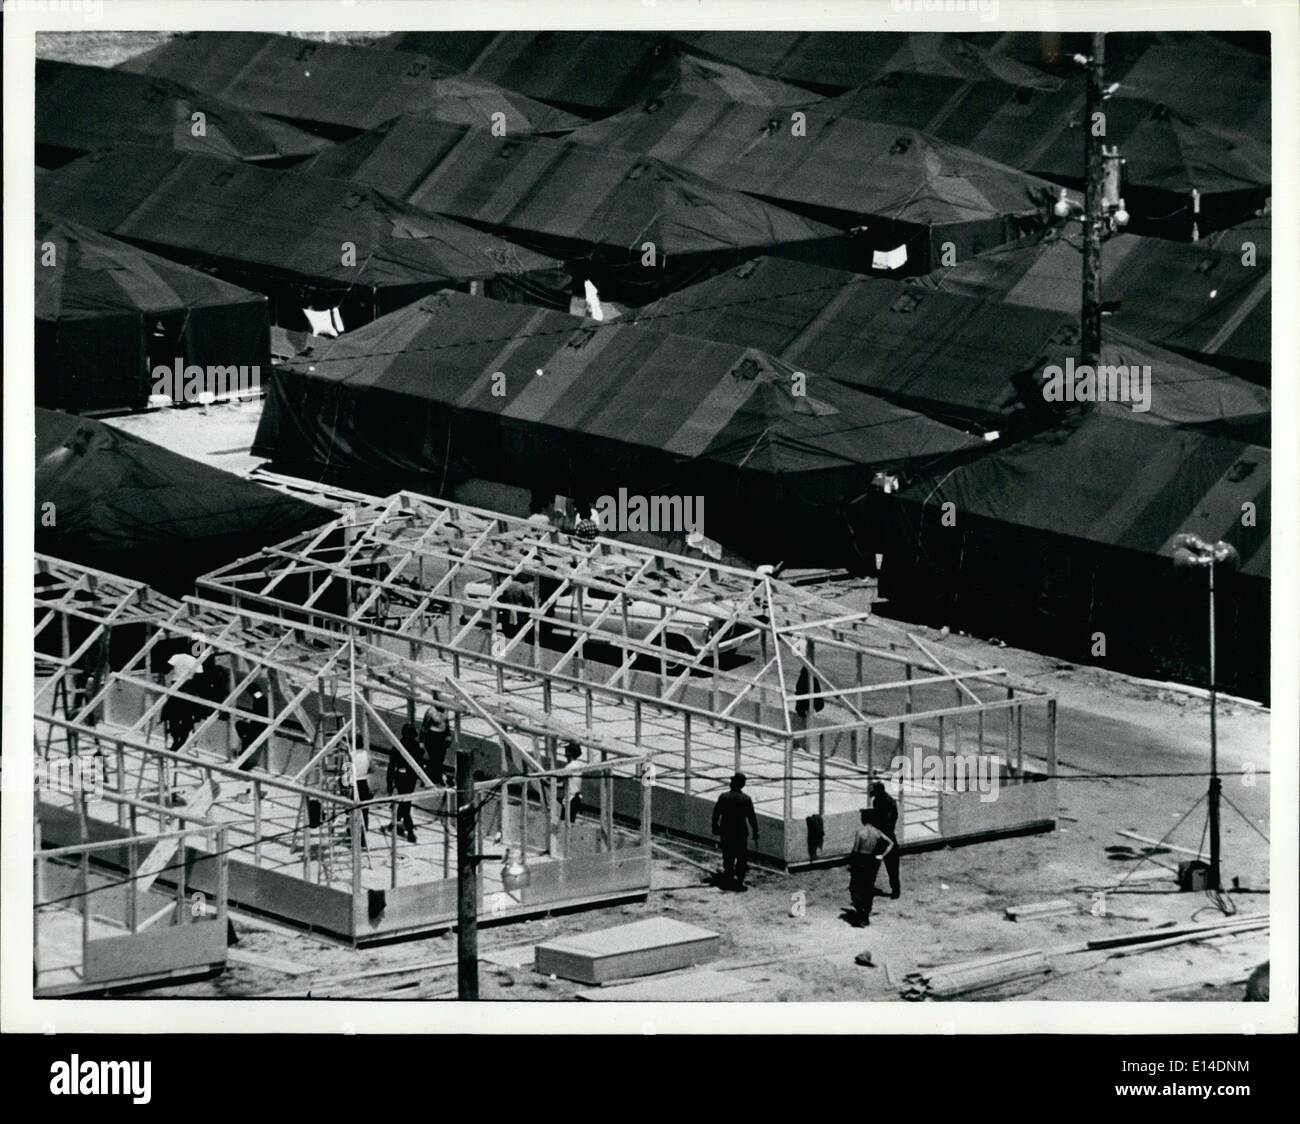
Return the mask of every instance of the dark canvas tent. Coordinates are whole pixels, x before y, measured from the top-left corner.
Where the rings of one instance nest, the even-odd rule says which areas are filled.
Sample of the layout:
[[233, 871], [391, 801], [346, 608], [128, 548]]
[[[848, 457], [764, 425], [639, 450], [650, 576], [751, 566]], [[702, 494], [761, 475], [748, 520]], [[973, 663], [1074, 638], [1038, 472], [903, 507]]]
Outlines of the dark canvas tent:
[[992, 636], [1041, 651], [1142, 675], [1205, 683], [1208, 646], [1206, 571], [1174, 569], [1172, 540], [1182, 531], [1232, 543], [1242, 555], [1240, 572], [1218, 572], [1218, 680], [1223, 689], [1255, 698], [1268, 697], [1271, 465], [1268, 449], [1094, 413], [910, 487], [884, 501], [884, 555], [880, 589], [895, 614]]
[[761, 251], [845, 260], [850, 244], [843, 232], [648, 158], [537, 137], [495, 137], [487, 130], [456, 127], [420, 119], [400, 118], [322, 155], [308, 166], [310, 173], [350, 179], [405, 200], [410, 205], [482, 227], [545, 254], [568, 261], [575, 276], [594, 279], [604, 297], [642, 304], [667, 290]]
[[[1256, 211], [1271, 194], [1270, 147], [1245, 135], [1195, 119], [1167, 105], [1140, 99], [1113, 97], [1105, 103], [1106, 143], [1117, 146], [1125, 160], [1123, 192], [1133, 231], [1187, 240], [1236, 222]], [[969, 81], [937, 75], [895, 72], [818, 105], [817, 111], [916, 128], [1017, 169], [1078, 189], [1084, 183], [1084, 94], [1078, 82], [1057, 90], [1036, 90], [990, 81]]]
[[553, 274], [558, 262], [452, 220], [415, 209], [364, 186], [302, 173], [283, 173], [248, 165], [136, 146], [123, 146], [85, 156], [39, 180], [37, 190], [38, 205], [110, 234], [206, 268], [229, 280], [271, 296], [273, 321], [292, 327], [307, 327], [302, 309], [339, 307], [347, 329], [442, 286], [486, 282], [497, 289], [540, 291], [550, 298], [567, 300], [567, 279]]
[[[1101, 258], [1103, 298], [1112, 310], [1106, 321], [1125, 331], [1266, 386], [1271, 378], [1271, 226], [1266, 218], [1249, 225], [1220, 232], [1214, 239], [1190, 245], [1124, 234], [1107, 240]], [[1012, 304], [1072, 313], [1079, 308], [1082, 264], [1080, 252], [1068, 242], [1055, 239], [1034, 245], [997, 250], [934, 273], [926, 282], [947, 291], [999, 300]]]
[[707, 511], [704, 533], [745, 555], [829, 565], [855, 556], [845, 506], [867, 489], [877, 469], [906, 472], [981, 448], [981, 440], [811, 373], [797, 381], [794, 368], [753, 348], [704, 341], [443, 292], [392, 314], [274, 372], [254, 451], [293, 473], [334, 476], [353, 487], [384, 492], [402, 486], [440, 493], [460, 479], [474, 477], [594, 499], [603, 494], [705, 496]]
[[86, 152], [119, 142], [162, 144], [175, 150], [212, 156], [278, 164], [304, 157], [327, 147], [329, 142], [268, 116], [233, 107], [212, 96], [198, 93], [168, 79], [147, 77], [118, 70], [40, 59], [36, 63], [36, 138], [38, 163], [54, 168]]
[[1147, 48], [1125, 72], [1113, 74], [1122, 83], [1115, 99], [1138, 98], [1167, 105], [1204, 122], [1243, 133], [1266, 145], [1271, 143], [1271, 60], [1268, 55], [1229, 46], [1207, 50], [1185, 43], [1160, 43]]
[[1009, 242], [1043, 226], [1058, 190], [1047, 182], [912, 129], [823, 113], [812, 105], [795, 118], [790, 111], [668, 95], [569, 134], [578, 143], [633, 152], [657, 159], [827, 223], [860, 230], [858, 241], [869, 265], [869, 250], [906, 249], [906, 271], [927, 270], [941, 261], [947, 243], [960, 258]]
[[760, 104], [797, 104], [809, 100], [809, 91], [726, 62], [684, 51], [680, 44], [661, 34], [626, 30], [603, 31], [399, 32], [380, 40], [379, 47], [428, 55], [452, 71], [491, 82], [591, 117], [627, 107], [671, 89], [694, 96]]
[[354, 134], [403, 113], [422, 113], [448, 120], [492, 126], [494, 113], [502, 113], [508, 133], [563, 129], [578, 123], [571, 115], [476, 78], [466, 78], [429, 58], [352, 45], [325, 43], [271, 33], [223, 32], [192, 32], [171, 40], [123, 63], [121, 69], [171, 79], [220, 97], [231, 104], [309, 124], [338, 136]]
[[151, 392], [153, 367], [181, 360], [182, 365], [259, 368], [270, 366], [268, 310], [266, 298], [100, 234], [68, 220], [38, 215], [36, 224], [35, 311], [36, 400], [39, 405], [76, 412], [121, 410], [143, 407]]
[[134, 579], [176, 596], [191, 592], [197, 575], [336, 518], [336, 513], [229, 474], [93, 420], [38, 408], [36, 412], [35, 550]]
[[805, 32], [699, 31], [675, 33], [675, 38], [693, 49], [767, 75], [831, 92], [863, 84], [882, 73], [899, 70], [972, 79], [986, 79], [1043, 89], [1054, 87], [1060, 80], [1005, 54], [997, 54], [954, 34], [927, 32]]
[[[638, 326], [757, 347], [774, 356], [952, 424], [1010, 434], [1055, 423], [1059, 410], [1045, 401], [1042, 386], [1043, 368], [1078, 355], [1077, 315], [1068, 312], [1019, 306], [765, 257], [671, 295], [635, 313]], [[1189, 426], [1267, 441], [1270, 403], [1267, 391], [1108, 327], [1103, 331], [1103, 363], [1151, 367], [1150, 409], [1132, 415], [1135, 420]]]

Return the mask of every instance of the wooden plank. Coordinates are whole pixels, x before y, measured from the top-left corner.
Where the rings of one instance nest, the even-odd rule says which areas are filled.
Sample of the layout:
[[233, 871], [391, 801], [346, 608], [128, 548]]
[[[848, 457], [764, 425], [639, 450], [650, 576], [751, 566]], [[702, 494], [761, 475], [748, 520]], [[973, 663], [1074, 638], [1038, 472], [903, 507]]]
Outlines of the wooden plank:
[[1200, 859], [1205, 858], [1202, 852], [1183, 847], [1169, 842], [1147, 837], [1130, 830], [1118, 830], [1115, 834], [1151, 845], [1191, 856]]
[[[140, 864], [136, 872], [136, 887], [138, 894], [142, 896], [148, 892], [159, 875], [168, 865], [179, 849], [183, 836], [173, 835], [159, 841]], [[198, 790], [189, 792], [183, 809], [187, 818], [201, 818], [206, 816], [217, 795], [217, 783], [213, 780], [199, 786]]]
[[1139, 954], [1155, 949], [1165, 948], [1181, 944], [1252, 932], [1268, 928], [1270, 923], [1266, 920], [1237, 925], [1218, 926], [1203, 932], [1178, 935], [1161, 940], [1147, 942], [1118, 949], [1112, 954], [1115, 958]]
[[1111, 937], [1095, 938], [1086, 943], [1087, 950], [1096, 950], [1133, 945], [1179, 936], [1221, 931], [1260, 921], [1267, 923], [1268, 914], [1254, 914], [1243, 917], [1197, 925], [1177, 926], [1166, 925]]
[[722, 941], [717, 933], [668, 918], [656, 917], [620, 926], [545, 942], [536, 947], [534, 967], [540, 973], [592, 984], [673, 970], [692, 966], [717, 955]]
[[1054, 899], [1048, 901], [1010, 906], [1006, 908], [1005, 913], [1006, 918], [1012, 921], [1025, 920], [1074, 912], [1077, 906], [1065, 899]]

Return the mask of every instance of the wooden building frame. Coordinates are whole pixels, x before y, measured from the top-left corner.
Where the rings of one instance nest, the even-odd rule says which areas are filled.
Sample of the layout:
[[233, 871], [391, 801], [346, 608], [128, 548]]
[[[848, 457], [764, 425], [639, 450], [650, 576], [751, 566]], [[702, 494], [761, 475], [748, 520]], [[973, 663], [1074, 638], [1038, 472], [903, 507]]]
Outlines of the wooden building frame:
[[[221, 971], [227, 960], [227, 896], [229, 861], [226, 829], [188, 815], [184, 826], [168, 833], [128, 834], [121, 838], [50, 847], [42, 846], [42, 822], [37, 818], [33, 868], [33, 963], [34, 995], [39, 998], [93, 995], [172, 983]], [[185, 852], [143, 894], [137, 890], [141, 858], [173, 838]], [[138, 807], [130, 807], [133, 824]], [[77, 799], [78, 815], [86, 817]]]
[[[65, 760], [99, 761], [100, 791], [82, 807], [49, 785], [37, 805], [48, 837], [67, 844], [155, 832], [160, 840], [137, 868], [141, 893], [173, 862], [180, 845], [172, 831], [178, 815], [209, 817], [231, 834], [231, 900], [356, 943], [450, 926], [456, 914], [454, 789], [426, 772], [397, 734], [424, 706], [447, 710], [483, 779], [478, 783], [480, 852], [501, 862], [485, 864], [480, 882], [484, 920], [643, 896], [650, 885], [649, 805], [653, 789], [641, 781], [647, 757], [615, 737], [573, 725], [524, 699], [511, 699], [456, 680], [444, 665], [420, 664], [375, 644], [361, 630], [325, 628], [198, 598], [160, 602], [128, 619], [137, 629], [124, 653], [112, 633], [128, 621], [119, 605], [139, 605], [140, 587], [104, 585], [104, 577], [52, 559], [37, 559], [37, 573], [58, 572], [59, 594], [41, 600], [36, 627], [61, 642], [37, 656], [35, 747], [39, 766], [49, 770]], [[361, 749], [407, 758], [419, 780], [415, 792], [361, 798], [350, 763]], [[615, 807], [615, 776], [638, 779], [641, 798], [634, 808]], [[532, 876], [524, 889], [506, 890], [503, 870], [510, 858], [525, 863]], [[199, 662], [184, 679], [166, 673], [168, 655], [180, 651]], [[398, 830], [401, 806], [409, 801], [422, 841], [405, 839]], [[164, 709], [178, 702], [189, 706], [193, 721], [164, 727]], [[90, 613], [73, 594], [91, 583], [106, 594]], [[86, 653], [114, 651], [86, 683]], [[579, 792], [585, 812], [576, 818], [561, 814], [561, 803]], [[569, 742], [581, 749], [581, 763], [563, 763], [560, 754]], [[261, 694], [257, 710], [247, 700], [254, 685]], [[62, 679], [78, 680], [77, 690], [58, 688]]]
[[[850, 843], [869, 778], [890, 778], [903, 807], [904, 846], [920, 846], [1051, 827], [1055, 819], [1055, 697], [999, 668], [982, 666], [867, 611], [851, 611], [765, 573], [600, 538], [586, 542], [547, 525], [402, 491], [385, 499], [342, 493], [340, 519], [223, 567], [199, 580], [203, 597], [363, 638], [368, 647], [402, 654], [412, 666], [440, 666], [459, 682], [514, 701], [528, 698], [543, 711], [587, 730], [604, 729], [650, 755], [656, 827], [710, 839], [710, 806], [733, 772], [745, 772], [765, 825], [759, 853], [787, 867], [842, 857]], [[957, 766], [963, 755], [987, 758], [997, 776], [996, 800], [960, 787]], [[635, 787], [621, 784], [623, 808], [636, 797]]]

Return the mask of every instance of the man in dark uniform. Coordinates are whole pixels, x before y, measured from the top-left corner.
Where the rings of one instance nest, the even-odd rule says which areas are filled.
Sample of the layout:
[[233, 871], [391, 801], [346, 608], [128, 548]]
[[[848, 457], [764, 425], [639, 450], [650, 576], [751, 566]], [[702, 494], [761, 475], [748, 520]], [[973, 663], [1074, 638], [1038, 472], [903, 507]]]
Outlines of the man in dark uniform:
[[878, 780], [870, 782], [868, 808], [875, 813], [877, 827], [883, 833], [893, 846], [883, 859], [889, 882], [891, 899], [898, 899], [900, 895], [899, 864], [899, 854], [896, 827], [898, 819], [898, 806], [894, 798], [890, 796], [883, 782]]
[[758, 827], [752, 799], [742, 792], [746, 782], [745, 775], [738, 773], [731, 778], [729, 790], [721, 795], [715, 805], [712, 823], [713, 834], [719, 836], [723, 855], [724, 879], [738, 890], [744, 891], [747, 868], [748, 834], [752, 830], [754, 842], [758, 842]]
[[862, 825], [856, 834], [849, 857], [851, 902], [855, 914], [854, 925], [858, 927], [869, 925], [876, 880], [881, 860], [893, 849], [893, 845], [875, 823], [876, 814], [869, 809], [863, 808], [860, 813]]
[[[386, 781], [387, 793], [406, 795], [414, 791], [417, 784], [417, 775], [405, 756], [395, 750], [390, 750]], [[402, 829], [410, 842], [417, 843], [410, 801], [400, 801], [396, 807], [397, 826]], [[400, 739], [402, 746], [413, 761], [420, 758], [420, 748], [415, 726], [411, 723], [405, 723], [402, 729]]]
[[[239, 743], [239, 756], [243, 756], [266, 728], [269, 723], [265, 720], [242, 714], [235, 722], [235, 729]], [[239, 701], [239, 709], [250, 714], [263, 715], [268, 714], [268, 696], [260, 684], [255, 682], [245, 692]], [[258, 766], [260, 758], [269, 760], [269, 742], [265, 742], [239, 766], [242, 770], [251, 771]]]
[[450, 729], [445, 713], [436, 704], [426, 709], [419, 735], [419, 740], [425, 771], [433, 783], [454, 784], [454, 769], [448, 769], [447, 752], [451, 743]]

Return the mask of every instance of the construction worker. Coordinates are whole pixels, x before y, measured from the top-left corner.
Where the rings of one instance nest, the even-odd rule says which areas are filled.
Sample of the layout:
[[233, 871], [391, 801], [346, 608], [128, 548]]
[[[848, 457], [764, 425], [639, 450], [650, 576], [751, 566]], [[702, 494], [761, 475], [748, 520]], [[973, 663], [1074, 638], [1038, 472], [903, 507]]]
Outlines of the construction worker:
[[754, 842], [758, 842], [758, 827], [752, 799], [742, 792], [747, 778], [741, 773], [737, 773], [731, 778], [729, 790], [720, 796], [713, 811], [712, 832], [719, 837], [723, 856], [723, 877], [726, 884], [733, 885], [739, 891], [746, 891], [745, 879], [748, 865], [748, 832], [752, 830]]
[[897, 802], [890, 795], [882, 781], [877, 780], [870, 782], [868, 808], [875, 813], [878, 828], [883, 833], [893, 846], [883, 859], [889, 882], [891, 899], [897, 900], [900, 896], [899, 863], [899, 853], [896, 829], [899, 814]]
[[850, 894], [854, 915], [854, 927], [862, 927], [870, 924], [870, 917], [875, 890], [875, 883], [881, 860], [895, 847], [876, 824], [876, 815], [871, 809], [863, 808], [860, 813], [862, 827], [858, 829], [849, 855], [850, 877]]
[[451, 736], [446, 716], [440, 707], [433, 705], [427, 709], [423, 717], [419, 738], [425, 771], [434, 783], [454, 783], [454, 778], [448, 779], [447, 753], [451, 740]]
[[[363, 742], [358, 742], [344, 763], [343, 773], [340, 779], [343, 791], [347, 796], [351, 796], [355, 787], [356, 798], [362, 802], [370, 801], [373, 794], [368, 780], [371, 766], [369, 750]], [[369, 829], [369, 807], [363, 807], [361, 811], [364, 828]]]
[[[264, 715], [268, 713], [268, 696], [260, 683], [255, 682], [245, 692], [239, 702], [240, 712], [247, 712], [236, 719], [235, 729], [239, 742], [239, 756], [243, 756], [263, 732], [269, 724], [267, 720], [250, 717], [249, 714]], [[269, 741], [261, 746], [239, 766], [242, 770], [251, 771], [259, 764], [259, 758], [265, 756], [269, 761], [269, 753], [263, 754], [269, 747]]]
[[[582, 775], [576, 771], [572, 777], [567, 776], [561, 779], [561, 792], [560, 811], [561, 821], [567, 819], [570, 823], [574, 822], [582, 805], [581, 792]], [[584, 764], [582, 757], [582, 748], [578, 743], [570, 741], [565, 745], [565, 761], [564, 770], [575, 770]]]
[[[394, 750], [390, 751], [386, 782], [387, 794], [407, 795], [415, 790], [417, 782], [417, 776], [406, 756]], [[413, 843], [417, 842], [410, 801], [399, 801], [396, 806], [396, 820], [408, 840]], [[418, 738], [414, 725], [408, 722], [403, 725], [400, 738], [402, 746], [411, 760], [418, 760], [420, 753]]]

